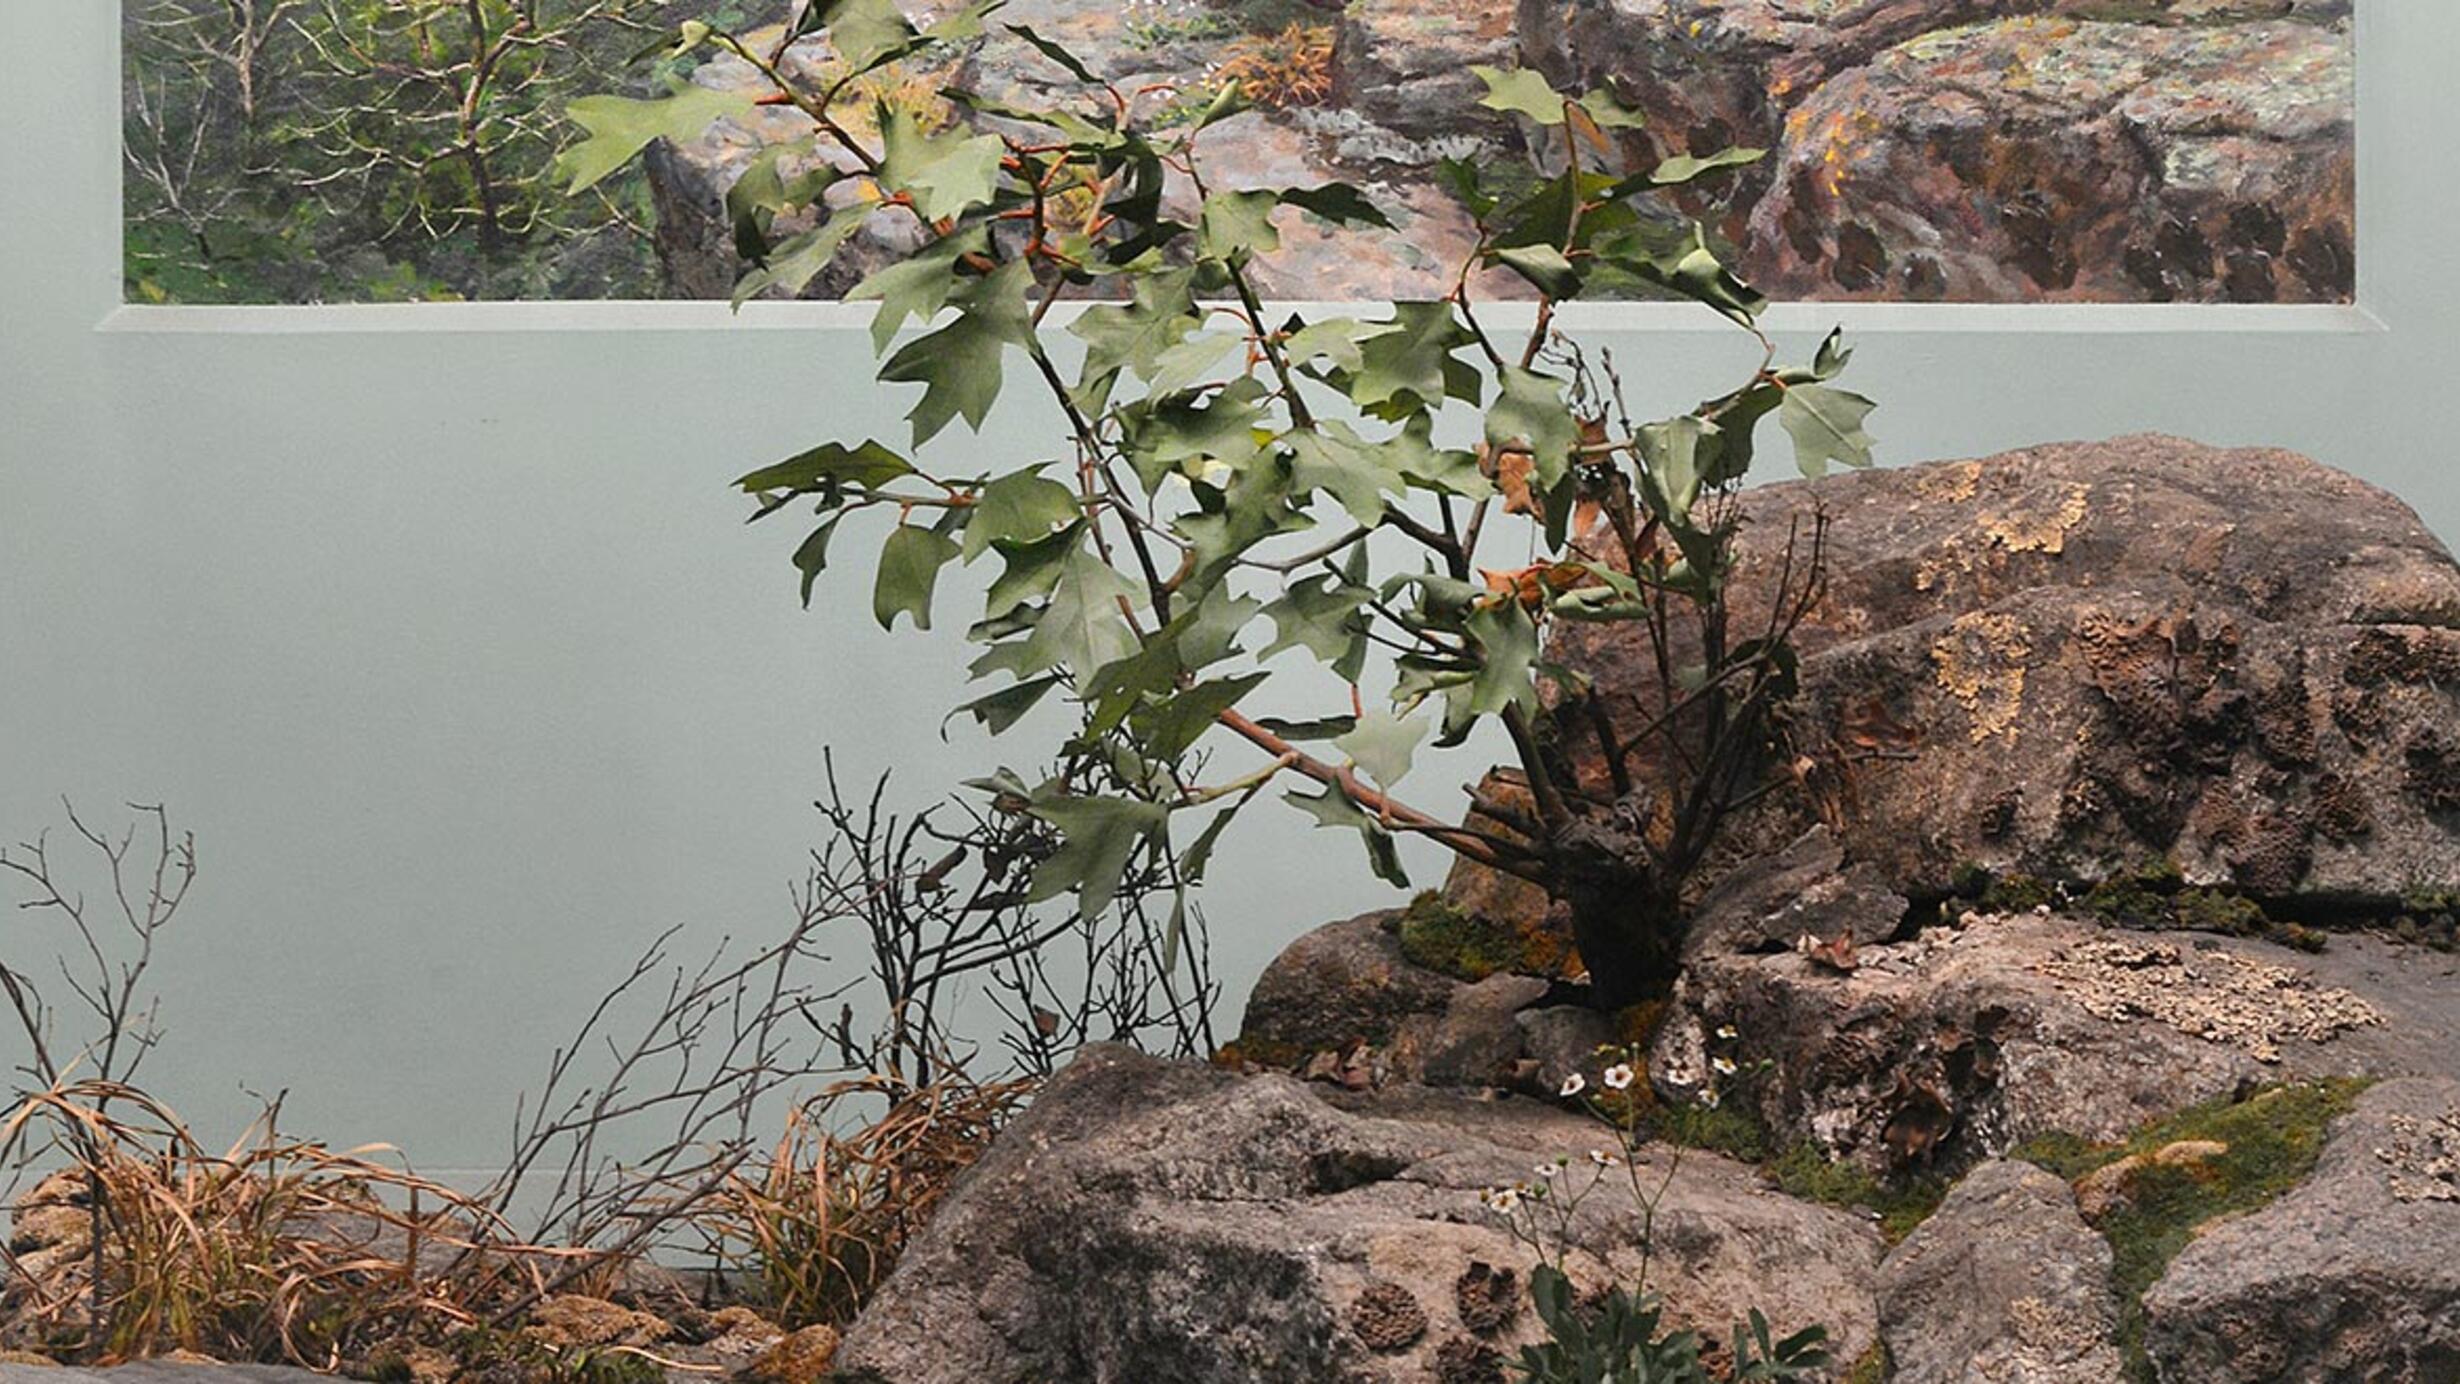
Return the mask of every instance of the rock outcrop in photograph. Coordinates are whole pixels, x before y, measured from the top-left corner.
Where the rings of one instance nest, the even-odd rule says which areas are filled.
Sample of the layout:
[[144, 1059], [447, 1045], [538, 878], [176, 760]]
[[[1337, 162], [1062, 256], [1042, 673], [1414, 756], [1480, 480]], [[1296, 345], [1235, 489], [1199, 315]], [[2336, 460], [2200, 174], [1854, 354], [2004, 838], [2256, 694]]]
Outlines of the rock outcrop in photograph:
[[[1294, 219], [1257, 278], [1275, 296], [1326, 302], [1440, 297], [1474, 242], [1472, 219], [1442, 183], [1445, 160], [1474, 162], [1496, 188], [1560, 169], [1563, 137], [1487, 106], [1475, 68], [1532, 69], [1555, 84], [1606, 90], [1644, 119], [1614, 133], [1639, 160], [1764, 150], [1760, 158], [1666, 194], [1666, 217], [1703, 219], [1747, 280], [1776, 299], [1947, 302], [2350, 303], [2355, 287], [2355, 58], [2350, 0], [1490, 0], [1460, 7], [1423, 0], [1013, 0], [991, 15], [986, 36], [948, 42], [836, 86], [838, 118], [873, 140], [884, 112], [936, 129], [1001, 120], [993, 110], [1074, 80], [1005, 27], [1021, 25], [1058, 42], [1121, 93], [1136, 124], [1161, 133], [1191, 125], [1223, 86], [1237, 86], [1250, 109], [1203, 131], [1199, 151], [1225, 182], [1355, 183], [1394, 219], [1398, 232]], [[836, 60], [824, 35], [777, 47], [796, 6], [786, 0], [386, 1], [341, 8], [264, 1], [126, 0], [126, 293], [136, 303], [730, 297], [745, 270], [722, 193], [757, 158], [789, 174], [813, 160], [804, 113], [771, 105], [659, 150], [645, 167], [569, 198], [558, 161], [580, 135], [569, 105], [598, 92], [766, 91], [755, 63], [713, 44], [666, 52], [657, 39], [705, 23], [793, 73], [825, 77]], [[833, 298], [902, 251], [910, 229], [880, 215], [800, 295]], [[920, 0], [910, 17], [925, 25], [957, 6]]]

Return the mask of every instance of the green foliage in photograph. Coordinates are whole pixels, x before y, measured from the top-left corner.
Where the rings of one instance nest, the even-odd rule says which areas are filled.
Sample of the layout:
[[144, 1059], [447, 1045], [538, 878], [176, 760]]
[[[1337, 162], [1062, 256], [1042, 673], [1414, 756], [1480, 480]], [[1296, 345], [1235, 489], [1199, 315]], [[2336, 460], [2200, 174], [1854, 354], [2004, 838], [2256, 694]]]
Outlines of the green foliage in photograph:
[[691, 13], [731, 23], [747, 18], [746, 5], [705, 0], [127, 0], [123, 12], [124, 257], [127, 298], [138, 303], [292, 302], [657, 296], [647, 184], [636, 169], [573, 197], [555, 167], [591, 97], [618, 82], [654, 88], [690, 69], [671, 60], [648, 72], [630, 63]]

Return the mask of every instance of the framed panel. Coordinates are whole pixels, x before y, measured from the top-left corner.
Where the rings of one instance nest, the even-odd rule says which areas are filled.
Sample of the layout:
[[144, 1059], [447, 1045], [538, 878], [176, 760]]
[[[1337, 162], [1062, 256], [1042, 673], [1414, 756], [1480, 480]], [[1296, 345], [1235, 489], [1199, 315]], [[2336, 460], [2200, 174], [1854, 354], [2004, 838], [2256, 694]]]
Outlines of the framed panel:
[[[824, 208], [877, 195], [783, 92], [841, 91], [833, 117], [868, 143], [882, 118], [939, 126], [996, 121], [967, 103], [1031, 105], [1067, 95], [1063, 70], [1002, 26], [1024, 24], [1083, 58], [1141, 124], [1169, 131], [1227, 83], [1253, 107], [1203, 131], [1196, 150], [1213, 186], [1361, 184], [1400, 230], [1344, 228], [1284, 207], [1281, 246], [1257, 264], [1259, 286], [1288, 301], [1438, 297], [1476, 240], [1447, 168], [1508, 194], [1561, 167], [1571, 135], [1514, 117], [1481, 73], [1527, 68], [1556, 85], [1611, 93], [1584, 160], [1643, 169], [1737, 150], [1762, 156], [1645, 199], [1644, 213], [1677, 228], [1696, 221], [1757, 286], [1782, 301], [1982, 305], [2241, 305], [2347, 308], [2359, 302], [2357, 96], [2362, 26], [2350, 0], [1757, 0], [1619, 4], [1609, 0], [1358, 0], [1344, 8], [1310, 0], [1017, 0], [993, 14], [988, 36], [950, 40], [882, 70], [843, 80], [824, 31], [790, 43], [783, 23], [811, 10], [810, 0], [235, 0], [122, 0], [125, 297], [131, 305], [726, 299], [747, 267], [725, 194], [746, 168], [840, 176]], [[573, 102], [613, 91], [654, 99], [663, 86], [683, 95], [690, 130], [579, 194], [567, 190]], [[867, 218], [827, 265], [805, 264], [793, 297], [833, 300], [914, 238], [910, 216], [891, 208]], [[741, 32], [737, 53], [706, 42], [676, 53], [642, 41], [689, 20]], [[1164, 193], [1193, 216], [1194, 187], [1180, 176]], [[881, 10], [892, 0], [838, 0], [822, 12]], [[783, 241], [814, 215], [789, 211], [769, 238]], [[947, 20], [954, 0], [930, 0], [915, 22]], [[1488, 296], [1513, 296], [1519, 281], [1497, 272]], [[2350, 325], [2346, 315], [2307, 314], [2301, 326]]]

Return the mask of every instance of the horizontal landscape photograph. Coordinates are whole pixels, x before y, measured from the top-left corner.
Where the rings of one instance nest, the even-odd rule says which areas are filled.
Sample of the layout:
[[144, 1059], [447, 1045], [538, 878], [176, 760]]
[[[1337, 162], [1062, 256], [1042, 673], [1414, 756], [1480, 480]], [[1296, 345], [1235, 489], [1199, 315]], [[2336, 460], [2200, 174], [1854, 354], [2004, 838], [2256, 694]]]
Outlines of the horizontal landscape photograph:
[[[849, 71], [826, 33], [827, 0], [124, 0], [125, 297], [133, 304], [728, 298], [761, 264], [738, 233], [723, 192], [757, 162], [788, 178], [860, 170], [779, 93], [778, 81], [825, 96], [832, 119], [876, 146], [884, 117], [932, 132], [997, 125], [995, 110], [1074, 81], [1016, 28], [1059, 45], [1118, 95], [1126, 122], [1156, 136], [1192, 129], [1226, 88], [1245, 108], [1202, 129], [1203, 160], [1222, 180], [1355, 185], [1392, 221], [1391, 229], [1294, 214], [1254, 277], [1273, 298], [1342, 301], [1441, 298], [1478, 232], [1445, 170], [1475, 166], [1493, 191], [1534, 186], [1563, 162], [1548, 132], [1494, 101], [1479, 68], [1608, 92], [1616, 111], [1597, 133], [1631, 159], [1719, 161], [1713, 175], [1675, 183], [1659, 199], [1668, 226], [1699, 222], [1748, 283], [1776, 299], [2018, 303], [2349, 303], [2356, 292], [2354, 60], [2352, 0], [1526, 0], [1447, 5], [1427, 0], [1016, 0], [965, 26], [951, 0], [906, 7], [912, 26], [946, 36], [886, 65]], [[577, 191], [571, 152], [591, 134], [574, 103], [665, 98], [685, 88], [722, 115]], [[756, 281], [761, 296], [838, 297], [910, 248], [911, 224], [884, 213], [857, 227], [800, 282]], [[1200, 196], [1180, 178], [1161, 194], [1192, 216]], [[1658, 296], [1637, 283], [1605, 286], [1607, 297]]]

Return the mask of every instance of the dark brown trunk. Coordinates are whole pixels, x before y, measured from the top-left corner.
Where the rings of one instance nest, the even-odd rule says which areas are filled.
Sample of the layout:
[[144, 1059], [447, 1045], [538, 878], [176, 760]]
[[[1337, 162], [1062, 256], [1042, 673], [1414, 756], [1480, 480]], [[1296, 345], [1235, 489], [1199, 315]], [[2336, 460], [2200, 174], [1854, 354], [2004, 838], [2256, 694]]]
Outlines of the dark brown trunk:
[[1590, 979], [1592, 1005], [1611, 1013], [1667, 992], [1679, 972], [1684, 924], [1678, 886], [1651, 867], [1644, 846], [1621, 831], [1591, 823], [1575, 823], [1550, 842], [1554, 864], [1553, 896], [1568, 912], [1574, 940]]

